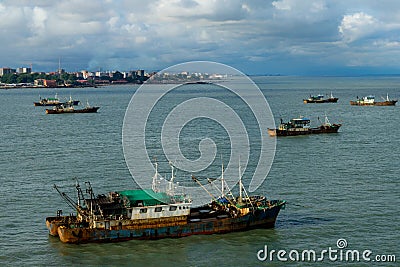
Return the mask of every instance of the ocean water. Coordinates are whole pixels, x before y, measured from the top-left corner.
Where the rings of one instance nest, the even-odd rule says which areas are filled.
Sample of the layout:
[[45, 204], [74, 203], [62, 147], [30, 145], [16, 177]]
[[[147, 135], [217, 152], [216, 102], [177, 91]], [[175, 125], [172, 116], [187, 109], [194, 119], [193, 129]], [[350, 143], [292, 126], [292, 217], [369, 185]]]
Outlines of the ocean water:
[[[319, 266], [345, 264], [356, 266], [397, 266], [400, 257], [399, 242], [400, 186], [399, 177], [400, 155], [400, 105], [392, 107], [359, 107], [350, 105], [349, 101], [362, 96], [372, 94], [379, 100], [382, 95], [400, 99], [400, 77], [251, 77], [261, 89], [267, 100], [277, 123], [302, 115], [309, 117], [314, 125], [326, 114], [332, 123], [343, 123], [338, 134], [277, 138], [275, 158], [267, 178], [255, 192], [276, 199], [285, 199], [288, 203], [279, 215], [274, 229], [261, 229], [238, 233], [147, 241], [132, 241], [117, 243], [73, 245], [63, 244], [56, 238], [49, 236], [45, 224], [45, 217], [55, 215], [58, 209], [64, 210], [64, 214], [72, 212], [53, 188], [54, 183], [74, 198], [75, 177], [82, 183], [90, 181], [96, 193], [135, 188], [134, 182], [125, 162], [122, 143], [122, 129], [126, 108], [138, 86], [114, 86], [97, 88], [0, 90], [1, 105], [0, 158], [0, 266], [73, 266], [77, 265], [94, 266], [243, 266]], [[161, 128], [167, 116], [176, 105], [191, 98], [207, 96], [226, 101], [245, 122], [251, 148], [249, 162], [243, 177], [246, 186], [258, 160], [259, 134], [267, 134], [265, 129], [258, 130], [249, 108], [228, 90], [219, 90], [208, 85], [192, 85], [167, 95], [149, 117], [146, 144], [149, 157], [157, 157], [161, 172], [168, 177], [169, 165], [160, 145]], [[230, 153], [229, 132], [216, 122], [201, 118], [191, 121], [181, 132], [180, 148], [183, 155], [192, 160], [200, 158], [199, 141], [205, 137], [213, 139], [218, 152], [217, 157], [208, 168], [195, 174], [201, 177], [214, 177], [220, 174], [220, 154], [227, 160]], [[52, 97], [56, 92], [63, 97], [72, 97], [101, 106], [97, 114], [78, 114], [46, 115], [43, 107], [34, 107], [32, 103], [42, 97]], [[318, 257], [329, 248], [338, 252], [336, 261], [324, 254], [324, 261], [290, 260], [289, 251], [315, 250]], [[335, 104], [303, 104], [302, 99], [314, 94], [332, 92], [340, 100]], [[349, 250], [371, 250], [370, 261], [348, 262], [343, 255]], [[279, 260], [276, 253], [262, 262], [256, 255], [266, 247], [268, 252], [282, 250], [287, 261]], [[376, 257], [395, 255], [397, 262], [377, 263]], [[177, 170], [177, 176], [183, 184], [188, 172]], [[345, 239], [348, 246], [338, 248], [338, 239]], [[141, 173], [139, 168], [138, 175], [151, 177], [154, 173]], [[203, 108], [213, 109], [211, 105]]]

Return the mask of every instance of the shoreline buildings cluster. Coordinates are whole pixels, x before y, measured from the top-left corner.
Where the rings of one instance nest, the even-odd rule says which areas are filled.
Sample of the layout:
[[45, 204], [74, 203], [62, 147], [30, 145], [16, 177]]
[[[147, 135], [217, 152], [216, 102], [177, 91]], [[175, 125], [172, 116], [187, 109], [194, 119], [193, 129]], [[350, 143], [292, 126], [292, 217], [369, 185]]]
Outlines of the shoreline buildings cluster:
[[19, 68], [15, 69], [7, 67], [0, 68], [0, 87], [4, 88], [23, 87], [90, 87], [103, 85], [133, 83], [140, 84], [147, 80], [152, 74], [147, 73], [143, 70], [134, 70], [125, 72], [115, 71], [90, 71], [84, 70], [77, 72], [67, 72], [63, 69], [60, 68], [53, 72], [33, 72], [31, 67], [29, 68]]
[[47, 88], [70, 87], [93, 87], [117, 84], [141, 84], [146, 81], [153, 83], [179, 83], [226, 79], [228, 76], [225, 74], [213, 74], [183, 71], [178, 73], [172, 73], [164, 72], [160, 73], [154, 72], [147, 72], [142, 69], [122, 72], [118, 71], [90, 71], [84, 70], [77, 72], [67, 72], [63, 69], [59, 68], [57, 71], [45, 73], [46, 72], [32, 72], [32, 68], [20, 68], [14, 69], [6, 67], [0, 69], [0, 88], [6, 89], [11, 88], [32, 88], [43, 87]]

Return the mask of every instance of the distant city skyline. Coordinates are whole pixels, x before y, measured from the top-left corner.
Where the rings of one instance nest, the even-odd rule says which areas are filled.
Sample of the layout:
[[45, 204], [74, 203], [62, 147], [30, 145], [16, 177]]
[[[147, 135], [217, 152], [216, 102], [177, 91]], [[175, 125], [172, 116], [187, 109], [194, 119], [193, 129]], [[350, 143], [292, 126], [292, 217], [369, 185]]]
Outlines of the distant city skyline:
[[143, 69], [149, 72], [162, 70], [173, 65], [189, 61], [214, 61], [231, 66], [246, 74], [317, 75], [345, 75], [400, 74], [400, 17], [398, 13], [400, 2], [393, 0], [374, 1], [370, 0], [349, 0], [343, 1], [313, 0], [305, 1], [287, 0], [265, 1], [260, 0], [250, 1], [175, 0], [127, 1], [100, 0], [96, 1], [19, 1], [3, 0], [0, 4], [0, 32], [2, 37], [0, 53], [0, 66], [13, 68], [32, 67], [32, 71], [57, 71], [61, 59], [61, 67], [68, 72], [110, 70], [125, 71]]

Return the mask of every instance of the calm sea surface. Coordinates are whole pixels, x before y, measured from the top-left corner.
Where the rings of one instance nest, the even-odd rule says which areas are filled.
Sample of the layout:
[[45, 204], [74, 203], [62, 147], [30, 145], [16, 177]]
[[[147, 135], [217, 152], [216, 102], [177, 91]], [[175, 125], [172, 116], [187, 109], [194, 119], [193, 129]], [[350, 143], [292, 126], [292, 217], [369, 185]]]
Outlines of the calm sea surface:
[[[337, 249], [337, 239], [346, 239], [347, 247], [341, 250], [372, 250], [371, 259], [378, 255], [396, 255], [398, 264], [400, 257], [400, 179], [399, 175], [400, 157], [400, 104], [393, 107], [364, 107], [350, 106], [349, 101], [362, 96], [372, 94], [379, 100], [388, 93], [391, 98], [400, 98], [400, 77], [252, 77], [268, 100], [277, 124], [281, 118], [285, 121], [300, 115], [308, 116], [316, 126], [326, 113], [331, 122], [343, 124], [339, 134], [278, 138], [275, 159], [268, 177], [256, 192], [277, 199], [285, 199], [289, 204], [281, 211], [274, 229], [259, 230], [221, 235], [201, 236], [153, 241], [132, 241], [119, 243], [72, 245], [63, 244], [58, 239], [49, 236], [45, 224], [45, 217], [55, 215], [57, 209], [63, 209], [65, 214], [72, 212], [53, 188], [53, 184], [59, 185], [63, 191], [73, 194], [74, 176], [82, 183], [90, 180], [96, 193], [135, 188], [124, 158], [121, 133], [125, 111], [137, 86], [116, 86], [99, 88], [53, 89], [28, 89], [0, 90], [1, 107], [0, 156], [0, 265], [13, 266], [27, 265], [42, 266], [102, 265], [107, 266], [283, 266], [290, 264], [296, 266], [316, 266], [346, 264], [344, 260], [330, 261], [326, 254], [324, 262], [280, 262], [275, 254], [273, 260], [259, 261], [256, 253], [267, 245], [268, 250], [279, 250], [292, 251], [315, 250], [318, 258], [322, 250]], [[212, 92], [216, 98], [230, 100], [232, 106], [243, 104], [226, 91], [208, 90], [205, 85], [194, 85], [186, 90], [177, 91], [173, 97], [165, 98], [165, 105], [149, 118], [155, 129], [149, 129], [150, 137], [146, 141], [150, 155], [159, 157], [161, 172], [169, 172], [169, 167], [156, 140], [160, 133], [156, 126], [161, 125], [170, 107], [191, 97], [208, 96]], [[185, 156], [192, 159], [199, 157], [197, 137], [206, 132], [207, 136], [214, 139], [220, 154], [228, 153], [227, 134], [216, 122], [199, 121], [183, 129], [182, 151]], [[101, 106], [97, 114], [80, 114], [46, 115], [43, 107], [34, 107], [32, 103], [42, 97], [53, 97], [56, 92], [62, 97], [72, 96], [84, 102]], [[314, 94], [331, 92], [340, 100], [335, 104], [303, 104], [302, 99]], [[202, 174], [212, 177], [219, 176], [220, 159]], [[360, 261], [352, 266], [376, 265], [393, 267], [397, 264]], [[250, 143], [256, 146], [260, 140], [249, 132]], [[247, 171], [243, 179], [248, 185]], [[245, 116], [248, 110], [239, 108]], [[250, 159], [248, 171], [253, 167]], [[178, 176], [187, 174], [178, 171]]]

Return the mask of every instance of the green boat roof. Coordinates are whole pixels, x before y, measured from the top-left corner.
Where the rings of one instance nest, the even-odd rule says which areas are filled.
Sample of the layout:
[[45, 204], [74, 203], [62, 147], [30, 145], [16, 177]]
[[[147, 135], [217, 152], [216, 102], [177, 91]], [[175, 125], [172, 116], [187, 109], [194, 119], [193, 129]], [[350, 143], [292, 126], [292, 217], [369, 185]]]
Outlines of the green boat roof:
[[139, 204], [138, 203], [142, 202], [144, 206], [151, 206], [170, 203], [169, 202], [170, 198], [169, 197], [166, 193], [162, 192], [154, 192], [153, 190], [149, 189], [138, 189], [134, 190], [130, 190], [120, 191], [120, 195], [125, 197], [130, 201], [131, 205], [132, 206], [136, 206]]

